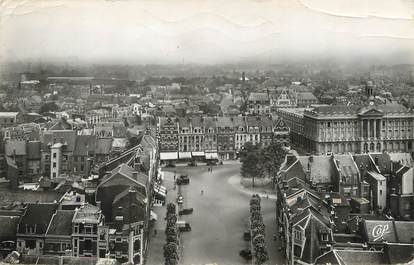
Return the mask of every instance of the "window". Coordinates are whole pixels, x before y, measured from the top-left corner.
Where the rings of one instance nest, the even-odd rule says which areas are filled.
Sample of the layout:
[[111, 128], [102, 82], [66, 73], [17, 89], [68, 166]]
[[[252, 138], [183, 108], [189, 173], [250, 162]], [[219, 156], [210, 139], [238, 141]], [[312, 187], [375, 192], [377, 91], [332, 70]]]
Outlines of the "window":
[[57, 157], [57, 153], [53, 153], [53, 158], [56, 158]]
[[330, 128], [331, 124], [330, 122], [327, 122], [327, 127]]
[[382, 196], [382, 190], [379, 191], [380, 196]]
[[53, 162], [53, 168], [56, 168], [57, 165], [56, 162]]
[[302, 240], [302, 235], [301, 231], [295, 230], [294, 233], [294, 239], [297, 240]]
[[325, 241], [324, 242], [328, 241], [328, 234], [326, 233], [322, 233], [321, 236], [321, 241]]

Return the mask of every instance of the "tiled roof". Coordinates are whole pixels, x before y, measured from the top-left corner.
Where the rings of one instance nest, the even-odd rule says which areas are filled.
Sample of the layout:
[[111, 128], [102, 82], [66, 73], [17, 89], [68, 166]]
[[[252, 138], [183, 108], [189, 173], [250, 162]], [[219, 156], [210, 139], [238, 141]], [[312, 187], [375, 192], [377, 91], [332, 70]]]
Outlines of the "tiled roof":
[[0, 216], [0, 241], [13, 240], [15, 239], [17, 230], [17, 225], [19, 221], [20, 217], [18, 216]]
[[74, 147], [73, 155], [78, 156], [86, 156], [89, 152], [90, 154], [93, 153], [95, 151], [96, 141], [96, 137], [92, 135], [78, 135], [77, 137], [76, 135], [75, 149]]
[[391, 153], [387, 154], [390, 156], [391, 161], [395, 162], [399, 162], [403, 165], [408, 166], [412, 166], [413, 164], [413, 160], [410, 154], [408, 153]]
[[113, 139], [111, 138], [99, 138], [101, 139], [97, 139], [96, 149], [95, 150], [95, 154], [101, 154], [106, 155], [110, 154], [112, 147], [112, 143]]
[[251, 93], [250, 94], [248, 98], [249, 101], [269, 101], [269, 97], [267, 93], [253, 92]]
[[[307, 156], [298, 156], [298, 159], [302, 165], [305, 172], [310, 171], [310, 179], [317, 183], [329, 183], [332, 181], [331, 177], [335, 174], [333, 162], [331, 156], [311, 156], [313, 157]], [[312, 158], [313, 161], [311, 162]]]
[[53, 204], [47, 203], [35, 203], [33, 204], [28, 204], [26, 210], [21, 219], [19, 223], [19, 233], [25, 233], [26, 225], [36, 225], [36, 234], [42, 234], [46, 233], [46, 231], [51, 219], [57, 208], [57, 204], [51, 203]]
[[93, 205], [89, 204], [85, 204], [78, 209], [75, 213], [73, 218], [73, 222], [80, 223], [99, 223], [101, 220], [102, 215], [101, 213], [101, 209]]
[[320, 106], [313, 109], [313, 112], [319, 114], [334, 114], [332, 113], [341, 114], [355, 114], [362, 113], [371, 109], [375, 109], [385, 114], [390, 113], [409, 113], [409, 110], [401, 104], [392, 103], [390, 104], [379, 104], [366, 106], [360, 105], [338, 105]]
[[388, 264], [386, 254], [381, 251], [360, 250], [352, 249], [333, 249], [317, 258], [315, 265], [325, 264], [332, 263], [330, 264], [353, 265], [365, 265], [384, 264]]
[[[128, 195], [131, 189], [132, 188], [128, 188], [114, 197], [113, 204], [115, 204], [120, 200], [124, 198], [124, 197]], [[145, 204], [146, 202], [146, 196], [141, 193], [138, 191], [134, 189], [134, 190], [136, 193], [136, 198], [140, 203]]]
[[370, 156], [371, 156], [373, 161], [375, 162], [379, 169], [381, 173], [386, 174], [392, 173], [391, 172], [391, 161], [390, 157], [388, 153], [371, 153]]
[[46, 234], [49, 235], [62, 235], [70, 236], [72, 233], [72, 220], [75, 213], [75, 211], [73, 210], [58, 210], [53, 216]]
[[386, 179], [383, 175], [374, 171], [368, 171], [368, 173], [367, 171], [368, 175], [372, 176], [375, 180], [380, 181], [385, 181]]
[[14, 140], [8, 140], [5, 144], [5, 153], [7, 156], [20, 155], [26, 155], [26, 141]]
[[367, 154], [357, 154], [353, 156], [354, 160], [357, 165], [359, 169], [364, 169], [366, 168], [368, 170], [376, 170], [369, 155]]
[[76, 132], [71, 130], [61, 130], [59, 131], [47, 131], [43, 134], [42, 139], [42, 149], [47, 151], [49, 143], [51, 145], [52, 145], [57, 142], [62, 142], [67, 144], [67, 147], [66, 147], [69, 152], [73, 152], [74, 148], [75, 148], [76, 136]]
[[139, 184], [144, 187], [147, 187], [148, 181], [148, 176], [141, 172], [137, 172], [137, 176], [135, 178], [134, 176], [135, 170], [125, 164], [121, 164], [113, 170], [112, 170], [111, 174], [103, 178], [100, 185], [106, 182], [111, 178], [116, 175], [119, 174]]
[[312, 92], [298, 92], [297, 95], [297, 99], [300, 100], [309, 100], [318, 101], [318, 100], [314, 95]]
[[351, 177], [355, 177], [357, 176], [359, 171], [355, 164], [354, 163], [352, 156], [348, 155], [335, 155], [335, 161], [336, 159], [339, 163], [339, 169], [341, 170], [341, 174], [342, 176]]
[[210, 128], [214, 128], [216, 127], [216, 123], [214, 117], [205, 117], [204, 120], [204, 125], [206, 129]]

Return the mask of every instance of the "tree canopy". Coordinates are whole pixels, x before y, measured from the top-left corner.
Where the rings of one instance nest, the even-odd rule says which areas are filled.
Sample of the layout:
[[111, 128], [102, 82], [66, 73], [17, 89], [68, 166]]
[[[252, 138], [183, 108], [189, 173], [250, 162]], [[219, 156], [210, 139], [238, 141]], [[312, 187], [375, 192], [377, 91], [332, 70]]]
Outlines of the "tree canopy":
[[242, 164], [241, 169], [241, 173], [243, 177], [264, 177], [266, 173], [266, 175], [270, 177], [275, 177], [280, 168], [280, 167], [284, 160], [286, 153], [285, 149], [279, 144], [273, 141], [269, 146], [253, 145], [250, 141], [244, 145], [244, 146], [240, 153], [240, 160]]

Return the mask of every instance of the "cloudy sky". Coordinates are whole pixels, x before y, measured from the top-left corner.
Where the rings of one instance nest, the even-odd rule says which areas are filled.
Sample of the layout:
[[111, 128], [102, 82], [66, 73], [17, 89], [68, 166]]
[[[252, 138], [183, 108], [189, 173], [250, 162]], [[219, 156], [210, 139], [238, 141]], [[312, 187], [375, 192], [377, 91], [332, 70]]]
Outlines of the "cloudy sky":
[[384, 60], [393, 59], [392, 63], [405, 63], [414, 62], [414, 0], [213, 0], [98, 0], [2, 0], [0, 4], [0, 60], [5, 61], [44, 60], [133, 63], [137, 64], [156, 63], [232, 63], [247, 60], [268, 60], [274, 62], [288, 58], [322, 58], [332, 56], [344, 58], [357, 58], [369, 56]]

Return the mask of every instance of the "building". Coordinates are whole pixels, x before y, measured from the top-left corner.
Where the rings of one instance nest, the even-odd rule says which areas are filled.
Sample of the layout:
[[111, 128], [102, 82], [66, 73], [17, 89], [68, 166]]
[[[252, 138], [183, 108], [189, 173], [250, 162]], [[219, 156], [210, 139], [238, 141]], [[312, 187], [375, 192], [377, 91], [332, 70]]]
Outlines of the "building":
[[355, 153], [378, 152], [388, 151], [389, 152], [413, 152], [414, 130], [413, 132], [414, 120], [414, 113], [400, 104], [392, 103], [388, 104], [350, 105], [340, 105], [324, 106], [303, 110], [303, 112], [294, 111], [286, 109], [277, 112], [290, 126], [292, 134], [292, 141], [302, 145], [307, 151], [319, 154], [330, 153], [343, 153], [350, 152]]
[[223, 116], [215, 117], [201, 116], [179, 118], [165, 117], [159, 119], [158, 129], [161, 160], [166, 161], [187, 160], [194, 159], [198, 160], [209, 159], [233, 159], [237, 158], [237, 154], [246, 143], [269, 145], [272, 142], [276, 142], [286, 147], [290, 145], [289, 128], [282, 119], [276, 116], [270, 116], [262, 115], [252, 116]]
[[45, 244], [45, 240], [48, 227], [51, 220], [58, 206], [57, 204], [53, 203], [30, 203], [25, 210], [18, 224], [17, 231], [17, 251], [31, 255], [42, 255]]
[[19, 112], [0, 112], [0, 127], [4, 128], [5, 127], [11, 127], [15, 126], [24, 122], [23, 115]]
[[72, 255], [75, 257], [105, 257], [107, 246], [105, 235], [102, 231], [107, 231], [103, 229], [105, 218], [102, 213], [100, 208], [89, 204], [84, 204], [84, 205], [76, 209], [72, 221]]
[[258, 92], [251, 92], [247, 100], [247, 112], [252, 115], [259, 115], [268, 114], [270, 111], [270, 99], [268, 93]]
[[235, 134], [234, 117], [228, 117], [222, 116], [224, 117], [217, 117], [216, 125], [217, 127], [217, 148], [219, 159], [224, 160], [235, 159], [236, 155], [235, 146]]
[[158, 133], [158, 145], [160, 150], [161, 160], [176, 160], [179, 158], [177, 153], [179, 148], [178, 131], [178, 119], [170, 117], [160, 117], [158, 121], [158, 127], [157, 125]]

